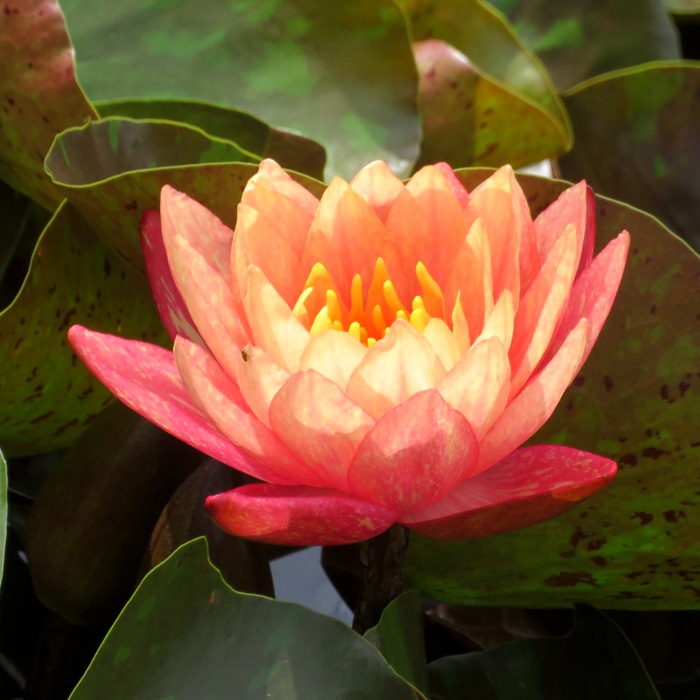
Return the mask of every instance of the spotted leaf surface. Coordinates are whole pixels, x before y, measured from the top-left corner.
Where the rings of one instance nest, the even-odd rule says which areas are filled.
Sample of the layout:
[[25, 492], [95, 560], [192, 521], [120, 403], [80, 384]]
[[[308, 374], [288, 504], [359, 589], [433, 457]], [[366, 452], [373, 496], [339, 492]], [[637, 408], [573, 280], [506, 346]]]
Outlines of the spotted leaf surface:
[[[597, 198], [598, 246], [603, 245], [624, 226], [631, 232], [632, 245], [623, 282], [609, 318], [591, 356], [547, 424], [533, 437], [532, 443], [561, 443], [616, 459], [620, 469], [615, 481], [584, 503], [550, 521], [520, 531], [467, 542], [445, 543], [414, 537], [410, 545], [407, 572], [412, 583], [438, 599], [469, 604], [556, 607], [583, 600], [603, 607], [643, 609], [658, 608], [700, 608], [700, 548], [696, 534], [700, 525], [700, 372], [700, 315], [696, 304], [700, 290], [700, 258], [653, 218], [630, 207], [601, 197]], [[524, 176], [519, 178], [535, 212], [552, 200], [565, 185]], [[469, 188], [485, 176], [464, 170], [462, 179]]]

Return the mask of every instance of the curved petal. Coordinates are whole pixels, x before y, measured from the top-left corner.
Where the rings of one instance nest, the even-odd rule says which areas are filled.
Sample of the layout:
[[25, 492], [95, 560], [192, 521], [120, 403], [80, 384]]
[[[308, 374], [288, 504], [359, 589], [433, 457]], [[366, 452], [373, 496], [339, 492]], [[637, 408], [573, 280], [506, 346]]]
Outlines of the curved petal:
[[206, 498], [206, 509], [217, 525], [231, 534], [253, 540], [286, 545], [311, 546], [349, 544], [366, 540], [385, 531], [397, 520], [398, 514], [375, 503], [363, 501], [335, 490], [265, 484], [253, 484]]
[[158, 312], [163, 323], [171, 339], [174, 340], [177, 335], [185, 336], [204, 346], [204, 342], [194, 326], [194, 322], [180, 293], [175, 282], [170, 269], [163, 240], [160, 215], [157, 210], [147, 210], [142, 218], [140, 226], [141, 242], [147, 274]]
[[436, 388], [448, 404], [467, 419], [478, 439], [482, 440], [495, 421], [506, 407], [510, 386], [510, 367], [507, 354], [500, 340], [496, 337], [492, 337], [475, 344], [450, 372], [441, 379]]
[[268, 470], [228, 440], [191, 400], [180, 377], [171, 352], [154, 345], [91, 331], [76, 325], [68, 331], [68, 338], [76, 353], [96, 377], [130, 408], [176, 437], [215, 459], [257, 478], [266, 479], [272, 476]]
[[237, 386], [226, 375], [206, 349], [183, 338], [177, 338], [174, 349], [174, 358], [187, 391], [226, 438], [262, 465], [255, 477], [276, 483], [303, 483], [306, 466], [292, 454], [273, 432], [250, 413]]
[[394, 175], [387, 164], [382, 161], [375, 161], [362, 168], [350, 182], [351, 188], [364, 199], [374, 211], [381, 221], [385, 222], [391, 208], [396, 199], [404, 192], [405, 187], [402, 181]]
[[526, 386], [511, 402], [497, 420], [482, 442], [479, 460], [478, 472], [485, 470], [499, 461], [518, 447], [541, 427], [551, 415], [564, 392], [578, 372], [585, 349], [588, 323], [586, 319], [581, 319], [564, 341], [556, 354], [551, 360]]
[[375, 424], [371, 416], [350, 400], [338, 386], [313, 370], [294, 374], [280, 390], [272, 401], [269, 414], [271, 427], [275, 433], [305, 464], [307, 470], [313, 474], [313, 481], [309, 475], [304, 477], [303, 483], [327, 486], [347, 491], [347, 470], [359, 444]]
[[442, 173], [453, 192], [462, 210], [466, 208], [469, 202], [470, 197], [468, 192], [458, 179], [453, 170], [446, 162], [438, 162], [434, 167]]
[[444, 369], [432, 347], [422, 335], [401, 318], [393, 323], [387, 336], [376, 343], [369, 350], [350, 377], [346, 390], [349, 397], [377, 419], [388, 411], [418, 392], [433, 388], [444, 374]]
[[313, 337], [303, 352], [299, 366], [300, 371], [312, 369], [331, 380], [344, 391], [353, 372], [368, 352], [368, 348], [348, 333], [331, 330], [327, 330]]
[[477, 462], [479, 447], [473, 431], [463, 416], [448, 405], [435, 390], [417, 393], [383, 416], [366, 436], [358, 448], [348, 470], [348, 485], [351, 492], [358, 497], [380, 503], [389, 508], [404, 512], [424, 507], [443, 497], [460, 481], [470, 476]]
[[572, 507], [610, 482], [616, 473], [616, 464], [609, 459], [568, 447], [555, 445], [535, 445], [519, 449], [488, 470], [458, 485], [445, 499], [411, 515], [402, 517], [400, 523], [429, 537], [448, 540], [477, 538], [523, 528], [551, 518]]
[[446, 371], [450, 371], [462, 356], [460, 345], [456, 337], [460, 332], [454, 333], [442, 319], [435, 317], [430, 319], [427, 325], [423, 331], [423, 337], [429, 342]]

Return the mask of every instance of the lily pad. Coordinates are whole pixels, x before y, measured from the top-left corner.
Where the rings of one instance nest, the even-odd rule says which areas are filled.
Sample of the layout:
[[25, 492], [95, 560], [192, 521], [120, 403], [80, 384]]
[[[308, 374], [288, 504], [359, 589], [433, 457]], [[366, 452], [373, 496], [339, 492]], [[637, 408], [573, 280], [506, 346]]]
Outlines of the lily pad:
[[563, 3], [556, 0], [491, 0], [493, 5], [505, 13], [522, 39], [544, 62], [558, 89], [565, 90], [596, 75], [657, 60], [678, 60], [682, 57], [676, 29], [665, 11], [661, 0], [617, 0], [603, 4], [598, 0], [581, 0], [575, 3]]
[[3, 399], [0, 409], [0, 444], [7, 455], [33, 454], [65, 447], [73, 442], [86, 426], [113, 398], [77, 359], [67, 342], [66, 333], [72, 323], [80, 323], [109, 332], [158, 341], [163, 341], [164, 332], [155, 310], [145, 278], [128, 275], [121, 260], [103, 244], [72, 206], [65, 202], [57, 211], [39, 240], [29, 272], [17, 297], [0, 315], [0, 393]]
[[565, 109], [546, 71], [540, 62], [525, 46], [502, 16], [489, 5], [479, 0], [400, 0], [400, 4], [405, 8], [410, 18], [414, 41], [437, 39], [447, 42], [463, 54], [481, 71], [497, 81], [516, 97], [531, 103], [532, 107], [541, 110], [543, 118], [548, 119], [558, 134], [558, 146], [555, 150], [558, 154], [570, 148], [572, 141], [571, 129]]
[[298, 605], [232, 591], [208, 561], [205, 541], [201, 538], [184, 545], [145, 578], [107, 636], [87, 672], [70, 697], [74, 700], [122, 699], [159, 700], [166, 698], [174, 700], [228, 700], [233, 697], [250, 700], [301, 698], [308, 700], [349, 697], [357, 700], [383, 698], [410, 700], [415, 697], [410, 686], [398, 677], [374, 647], [337, 620], [320, 615]]
[[322, 181], [326, 158], [325, 149], [314, 141], [291, 131], [273, 128], [246, 112], [195, 101], [173, 100], [129, 100], [97, 104], [102, 117], [117, 116], [143, 120], [165, 120], [192, 125], [217, 138], [234, 143], [246, 151], [261, 157], [275, 159], [282, 167], [304, 173]]
[[125, 0], [119, 4], [86, 0], [63, 0], [62, 6], [76, 51], [78, 77], [87, 94], [96, 101], [135, 99], [192, 99], [249, 111], [275, 127], [289, 128], [315, 139], [327, 148], [329, 172], [349, 177], [368, 162], [381, 157], [397, 172], [407, 174], [418, 153], [419, 123], [415, 102], [416, 74], [404, 17], [391, 0], [362, 0], [338, 4], [309, 0], [287, 3], [276, 0], [263, 0], [223, 3], [218, 0], [171, 0], [145, 3], [140, 0]]
[[637, 700], [661, 700], [634, 649], [619, 628], [600, 612], [587, 606], [579, 606], [577, 610], [575, 627], [568, 637], [555, 639], [523, 640], [503, 645], [492, 651], [445, 657], [430, 664], [429, 669], [433, 700], [463, 700], [465, 688], [469, 688], [469, 696], [483, 700], [560, 700], [565, 697], [578, 699], [591, 698], [633, 698]]
[[2, 580], [7, 524], [7, 498], [8, 494], [7, 487], [7, 467], [2, 453], [0, 450], [0, 583]]
[[17, 0], [6, 6], [0, 16], [0, 98], [2, 105], [0, 112], [0, 178], [52, 211], [61, 203], [62, 197], [44, 172], [43, 159], [50, 147], [55, 134], [67, 128], [98, 116], [75, 81], [72, 50], [57, 0]]
[[[406, 572], [411, 583], [423, 592], [443, 601], [476, 605], [530, 607], [560, 607], [583, 601], [610, 608], [649, 609], [700, 608], [700, 543], [697, 534], [700, 523], [700, 371], [700, 315], [696, 304], [700, 290], [700, 257], [649, 215], [618, 202], [597, 197], [598, 245], [603, 245], [625, 227], [631, 232], [632, 246], [621, 289], [595, 349], [547, 424], [533, 438], [532, 443], [561, 443], [616, 459], [620, 472], [610, 485], [583, 503], [552, 520], [520, 531], [464, 542], [439, 542], [415, 536], [410, 541]], [[518, 176], [535, 213], [552, 201], [567, 185], [530, 176]], [[487, 175], [477, 171], [462, 171], [459, 176], [470, 190]]]
[[605, 76], [577, 87], [564, 97], [575, 129], [576, 141], [574, 149], [559, 162], [563, 176], [573, 180], [585, 178], [597, 191], [639, 207], [655, 215], [672, 230], [700, 250], [700, 132], [697, 127], [700, 122], [700, 64], [687, 62], [671, 64], [654, 64]]
[[671, 13], [683, 15], [700, 13], [700, 0], [665, 0], [665, 4], [667, 8]]

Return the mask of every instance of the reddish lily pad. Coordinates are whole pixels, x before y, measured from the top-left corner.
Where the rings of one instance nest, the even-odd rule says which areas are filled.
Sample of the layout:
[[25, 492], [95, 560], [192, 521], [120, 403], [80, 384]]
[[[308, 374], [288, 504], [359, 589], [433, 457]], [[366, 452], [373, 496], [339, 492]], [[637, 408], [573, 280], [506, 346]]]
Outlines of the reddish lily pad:
[[75, 81], [72, 50], [57, 0], [15, 0], [4, 5], [0, 17], [0, 103], [0, 178], [53, 212], [63, 199], [44, 172], [43, 160], [57, 132], [98, 116]]
[[453, 46], [468, 58], [479, 70], [497, 81], [516, 97], [529, 102], [535, 108], [542, 112], [542, 118], [551, 122], [551, 127], [558, 132], [554, 152], [560, 153], [570, 148], [572, 141], [571, 128], [563, 105], [551, 82], [550, 78], [537, 58], [528, 50], [501, 15], [486, 3], [478, 0], [401, 0], [401, 4], [409, 14], [414, 42], [429, 39], [439, 39]]
[[9, 455], [32, 454], [60, 448], [72, 443], [94, 416], [114, 399], [77, 359], [67, 342], [66, 331], [75, 322], [110, 332], [162, 342], [164, 333], [151, 300], [145, 276], [132, 277], [127, 274], [121, 260], [100, 241], [74, 208], [65, 203], [58, 210], [40, 238], [22, 289], [11, 305], [0, 314], [0, 390], [3, 400], [0, 410], [0, 444]]
[[291, 131], [273, 128], [246, 112], [195, 101], [165, 100], [129, 100], [97, 104], [102, 117], [119, 116], [134, 119], [158, 119], [192, 125], [217, 138], [237, 144], [241, 148], [262, 158], [271, 158], [277, 161], [282, 167], [300, 172], [322, 180], [326, 157], [324, 148], [314, 141]]
[[599, 0], [580, 0], [575, 3], [558, 2], [554, 0], [492, 0], [492, 4], [504, 12], [528, 47], [542, 59], [559, 89], [565, 90], [596, 75], [657, 60], [677, 60], [682, 57], [677, 32], [659, 0], [617, 0], [601, 4]]
[[152, 3], [130, 0], [114, 3], [96, 3], [83, 0], [63, 0], [62, 6], [76, 51], [78, 76], [87, 94], [96, 102], [140, 98], [193, 99], [249, 111], [273, 126], [292, 129], [317, 140], [327, 148], [330, 174], [352, 175], [370, 160], [384, 158], [397, 172], [407, 173], [418, 152], [419, 124], [415, 103], [416, 75], [404, 16], [391, 0], [361, 0], [338, 4], [307, 0], [290, 3], [269, 0], [223, 3], [218, 0], [203, 0], [197, 4], [183, 0]]
[[[599, 196], [597, 206], [599, 247], [626, 227], [631, 233], [632, 247], [621, 289], [594, 351], [548, 423], [534, 436], [532, 443], [561, 443], [616, 459], [621, 470], [610, 485], [580, 505], [550, 521], [520, 531], [464, 542], [443, 543], [414, 536], [409, 547], [407, 574], [414, 586], [438, 599], [464, 604], [539, 607], [560, 607], [580, 600], [611, 608], [654, 609], [662, 606], [669, 609], [700, 608], [700, 544], [696, 535], [700, 524], [700, 440], [700, 315], [696, 306], [700, 287], [700, 258], [650, 215]], [[566, 187], [563, 183], [519, 176], [532, 208], [537, 212]], [[464, 170], [459, 176], [470, 189], [487, 174]]]
[[652, 64], [637, 69], [615, 73], [584, 84], [571, 91], [564, 99], [576, 131], [576, 142], [573, 150], [559, 162], [564, 177], [574, 180], [585, 178], [598, 191], [644, 209], [657, 217], [696, 248], [700, 250], [700, 132], [697, 127], [700, 122], [700, 66], [696, 63]]
[[107, 636], [87, 672], [70, 697], [74, 700], [95, 700], [108, 697], [112, 700], [176, 698], [180, 700], [228, 700], [232, 697], [319, 700], [333, 698], [413, 700], [414, 692], [391, 668], [374, 647], [342, 623], [297, 605], [232, 591], [208, 561], [205, 541], [199, 538], [183, 546], [145, 578]]

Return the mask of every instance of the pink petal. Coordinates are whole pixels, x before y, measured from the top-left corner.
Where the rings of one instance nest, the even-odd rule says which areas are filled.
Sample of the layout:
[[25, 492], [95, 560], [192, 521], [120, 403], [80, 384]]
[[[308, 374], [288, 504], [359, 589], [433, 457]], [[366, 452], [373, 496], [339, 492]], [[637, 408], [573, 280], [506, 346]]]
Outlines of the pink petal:
[[456, 176], [449, 164], [442, 162], [435, 164], [434, 167], [440, 171], [450, 186], [463, 211], [467, 206], [470, 198], [468, 192]]
[[243, 302], [253, 338], [253, 343], [266, 351], [278, 365], [290, 372], [297, 371], [302, 354], [311, 337], [308, 331], [294, 314], [289, 306], [277, 292], [261, 270], [252, 264], [246, 273]]
[[579, 276], [574, 283], [566, 310], [560, 325], [542, 362], [547, 363], [558, 349], [566, 336], [581, 317], [588, 319], [588, 335], [582, 363], [586, 360], [594, 345], [615, 299], [623, 274], [630, 241], [629, 233], [623, 231], [605, 247], [585, 270]]
[[169, 335], [173, 340], [179, 334], [201, 344], [205, 344], [196, 329], [190, 314], [173, 278], [168, 262], [165, 247], [163, 241], [159, 211], [149, 210], [143, 216], [140, 227], [142, 248], [148, 277], [159, 314]]
[[349, 544], [366, 540], [388, 529], [397, 520], [398, 514], [373, 502], [366, 502], [335, 490], [265, 484], [253, 484], [212, 496], [206, 499], [206, 509], [218, 526], [234, 535], [250, 539], [278, 544], [304, 546]]
[[587, 335], [587, 320], [582, 318], [567, 337], [557, 352], [547, 365], [539, 372], [511, 402], [497, 420], [482, 442], [480, 453], [478, 471], [483, 471], [502, 459], [535, 433], [551, 415], [564, 392], [578, 372], [585, 348]]
[[491, 337], [474, 344], [463, 358], [441, 379], [436, 388], [448, 404], [465, 417], [479, 440], [483, 439], [485, 435], [506, 407], [510, 385], [510, 367], [506, 351], [498, 338]]
[[478, 457], [478, 443], [472, 430], [462, 415], [450, 408], [438, 393], [433, 390], [415, 394], [382, 417], [361, 443], [351, 463], [348, 473], [348, 483], [351, 493], [361, 498], [379, 503], [389, 508], [404, 512], [424, 507], [442, 498], [461, 480], [471, 475]]
[[348, 333], [328, 330], [313, 337], [305, 349], [300, 360], [299, 371], [312, 369], [331, 380], [345, 391], [351, 375], [368, 352], [368, 348]]
[[347, 491], [347, 470], [359, 444], [376, 422], [355, 403], [350, 400], [338, 386], [313, 370], [294, 374], [276, 395], [270, 406], [270, 422], [273, 430], [300, 459], [314, 476], [314, 480], [306, 476], [298, 481], [308, 484], [322, 485]]
[[444, 369], [432, 347], [420, 332], [401, 319], [393, 323], [387, 336], [377, 342], [367, 353], [349, 379], [346, 390], [349, 397], [363, 408], [371, 415], [378, 418], [395, 406], [405, 401], [414, 394], [423, 390], [433, 388], [444, 373]]
[[250, 455], [263, 466], [252, 476], [276, 483], [299, 483], [306, 468], [265, 425], [249, 412], [240, 391], [219, 366], [206, 349], [183, 338], [177, 338], [174, 349], [174, 357], [182, 379], [190, 395], [226, 438]]
[[553, 445], [536, 445], [519, 449], [485, 472], [460, 484], [442, 501], [401, 519], [402, 523], [428, 537], [447, 540], [470, 539], [523, 528], [551, 518], [572, 507], [610, 482], [616, 473], [616, 464], [611, 460], [569, 447]]
[[391, 208], [396, 199], [403, 194], [405, 187], [401, 180], [394, 175], [387, 164], [382, 161], [376, 161], [364, 167], [350, 182], [350, 186], [369, 204], [381, 221], [385, 222]]
[[76, 325], [68, 331], [68, 338], [76, 353], [96, 377], [130, 408], [171, 434], [216, 459], [257, 478], [266, 479], [272, 476], [267, 470], [226, 438], [191, 400], [180, 377], [171, 352], [150, 344], [91, 331]]

